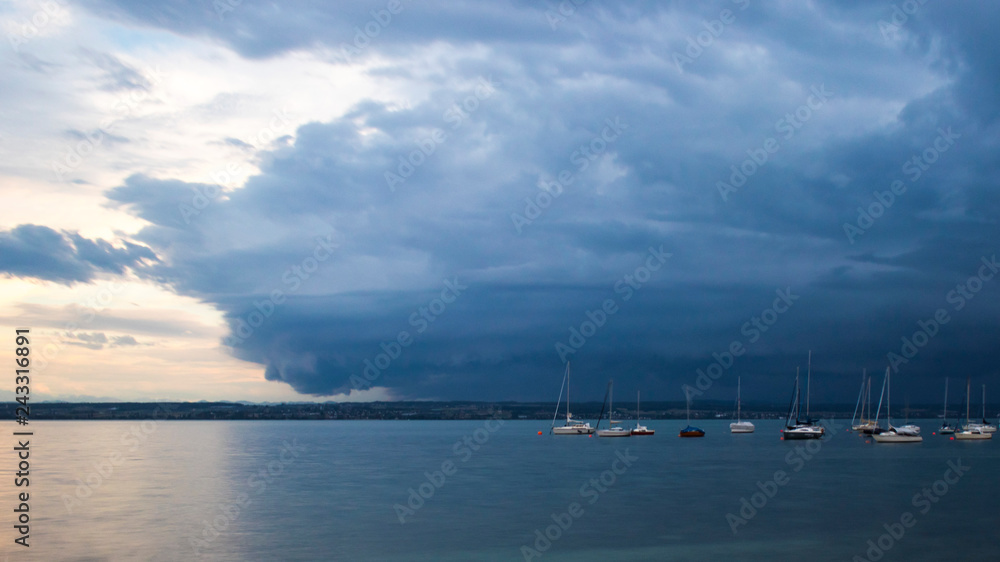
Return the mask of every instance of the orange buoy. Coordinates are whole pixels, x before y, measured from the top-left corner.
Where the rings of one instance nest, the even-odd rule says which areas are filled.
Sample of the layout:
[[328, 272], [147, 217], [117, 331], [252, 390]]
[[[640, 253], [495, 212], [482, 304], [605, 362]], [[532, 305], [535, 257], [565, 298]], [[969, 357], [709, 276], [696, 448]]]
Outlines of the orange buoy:
[[542, 435], [543, 433], [542, 431], [538, 431], [538, 435]]

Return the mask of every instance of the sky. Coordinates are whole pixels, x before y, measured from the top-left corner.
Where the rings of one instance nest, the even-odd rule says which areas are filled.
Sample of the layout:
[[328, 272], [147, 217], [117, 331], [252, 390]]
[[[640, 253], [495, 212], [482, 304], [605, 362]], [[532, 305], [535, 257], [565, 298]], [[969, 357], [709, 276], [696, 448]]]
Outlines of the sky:
[[889, 368], [895, 400], [939, 403], [948, 377], [956, 406], [970, 376], [975, 404], [984, 383], [1000, 392], [1000, 281], [997, 174], [1000, 57], [992, 42], [1000, 7], [991, 3], [758, 1], [672, 2], [493, 2], [384, 0], [348, 2], [14, 0], [0, 4], [0, 70], [0, 317], [7, 353], [13, 354], [15, 328], [32, 330], [33, 398], [41, 400], [556, 400], [569, 361], [571, 399], [598, 400], [613, 377], [617, 395], [656, 400], [732, 399], [740, 376], [745, 400], [786, 401], [798, 370], [811, 373], [812, 401], [853, 403], [865, 371], [878, 388]]

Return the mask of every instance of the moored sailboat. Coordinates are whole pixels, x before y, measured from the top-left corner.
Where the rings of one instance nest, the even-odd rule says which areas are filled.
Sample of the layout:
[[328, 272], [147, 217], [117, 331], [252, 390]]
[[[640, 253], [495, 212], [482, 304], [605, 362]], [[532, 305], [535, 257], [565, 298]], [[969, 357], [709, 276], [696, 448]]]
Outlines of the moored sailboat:
[[966, 424], [962, 431], [955, 431], [954, 438], [958, 440], [987, 440], [992, 439], [992, 433], [984, 431], [981, 426], [975, 426], [970, 423], [970, 379], [967, 377], [967, 415]]
[[622, 422], [613, 420], [613, 379], [609, 381], [608, 395], [609, 413], [609, 429], [598, 429], [597, 432], [598, 437], [627, 437], [631, 435], [631, 432], [620, 425]]
[[636, 426], [631, 430], [631, 435], [635, 436], [648, 435], [653, 435], [655, 431], [639, 423], [640, 417], [640, 413], [639, 400], [640, 396], [638, 390], [637, 392]]
[[[564, 426], [555, 427], [555, 419], [558, 414], [559, 403], [557, 400], [557, 405], [553, 420], [553, 424], [550, 433], [557, 435], [586, 435], [593, 434], [595, 430], [590, 424], [573, 420], [570, 410], [569, 399], [570, 364], [567, 361], [566, 371], [564, 376], [563, 387], [565, 387], [567, 400], [566, 409], [566, 421]], [[560, 393], [560, 401], [562, 396], [562, 387]]]
[[884, 381], [884, 385], [886, 393], [887, 413], [887, 425], [888, 429], [880, 433], [873, 434], [873, 439], [879, 443], [915, 443], [922, 442], [922, 438], [919, 434], [919, 428], [917, 428], [915, 434], [911, 428], [896, 428], [891, 425], [891, 395], [890, 368], [887, 367]]
[[[799, 373], [797, 369], [793, 394], [790, 403], [788, 416], [786, 420], [786, 427], [782, 430], [783, 438], [788, 440], [805, 439], [816, 439], [821, 438], [825, 433], [825, 428], [812, 424], [810, 420], [802, 421], [798, 418], [801, 406], [801, 394], [799, 384]], [[794, 414], [795, 423], [792, 423], [793, 415]]]
[[690, 397], [689, 394], [686, 398], [687, 408], [687, 426], [678, 432], [680, 437], [703, 437], [706, 433], [701, 429], [690, 425]]
[[730, 424], [731, 433], [753, 433], [755, 429], [754, 424], [748, 421], [741, 421], [741, 377], [738, 377], [737, 411], [737, 421]]
[[[866, 369], [863, 369], [863, 375], [861, 388], [859, 395], [858, 404], [856, 405], [855, 416], [852, 420], [851, 430], [862, 433], [871, 434], [877, 427], [876, 421], [866, 418], [866, 408], [867, 410], [867, 415], [870, 416], [871, 404], [871, 377], [866, 375]], [[857, 418], [857, 413], [859, 406], [861, 411], [860, 418]], [[855, 421], [860, 422], [855, 425]]]
[[944, 435], [949, 434], [953, 434], [956, 432], [956, 428], [948, 423], [947, 418], [948, 385], [948, 379], [946, 376], [946, 381], [944, 398], [943, 415], [943, 422], [941, 427], [939, 428], [938, 433]]

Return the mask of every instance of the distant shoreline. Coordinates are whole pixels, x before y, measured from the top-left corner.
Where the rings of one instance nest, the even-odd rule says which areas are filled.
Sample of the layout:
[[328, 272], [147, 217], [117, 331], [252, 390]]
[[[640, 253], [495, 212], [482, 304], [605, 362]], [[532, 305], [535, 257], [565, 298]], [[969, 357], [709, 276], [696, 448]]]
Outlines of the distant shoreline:
[[[151, 419], [174, 420], [475, 420], [492, 418], [516, 420], [552, 420], [556, 404], [543, 402], [406, 402], [320, 403], [295, 403], [263, 404], [220, 402], [111, 402], [93, 403], [33, 402], [31, 420], [138, 420]], [[652, 401], [642, 403], [641, 419], [686, 419], [684, 402], [661, 402]], [[727, 401], [705, 401], [691, 411], [691, 417], [700, 420], [733, 418], [735, 407]], [[788, 404], [744, 403], [742, 417], [746, 419], [784, 419]], [[841, 404], [815, 404], [810, 413], [813, 418], [852, 418], [856, 406]], [[572, 409], [575, 419], [596, 420], [603, 406], [599, 402], [573, 404]], [[909, 407], [909, 417], [915, 419], [940, 419], [940, 405], [919, 405]], [[4, 402], [0, 407], [0, 417], [13, 420], [16, 402]], [[635, 420], [635, 408], [617, 406], [616, 417]], [[893, 419], [904, 420], [904, 408], [893, 408]], [[995, 418], [996, 406], [987, 409], [988, 419]], [[557, 418], [566, 416], [563, 404]], [[950, 410], [950, 419], [955, 419], [954, 411]]]

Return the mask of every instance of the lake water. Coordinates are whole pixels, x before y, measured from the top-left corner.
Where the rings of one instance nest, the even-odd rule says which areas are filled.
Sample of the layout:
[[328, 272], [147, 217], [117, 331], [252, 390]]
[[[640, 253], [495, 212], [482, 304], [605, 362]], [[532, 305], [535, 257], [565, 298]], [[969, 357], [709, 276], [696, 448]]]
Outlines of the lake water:
[[247, 560], [733, 560], [737, 561], [816, 560], [998, 560], [997, 510], [999, 442], [958, 442], [930, 434], [941, 422], [922, 419], [923, 444], [873, 444], [846, 430], [845, 420], [821, 442], [783, 442], [778, 421], [758, 421], [756, 434], [731, 435], [726, 421], [698, 422], [708, 433], [703, 439], [678, 439], [683, 420], [648, 421], [657, 436], [614, 439], [548, 435], [549, 421], [493, 421], [31, 422], [30, 549], [13, 545], [14, 458], [9, 430], [0, 460], [0, 504], [4, 512], [0, 560]]

